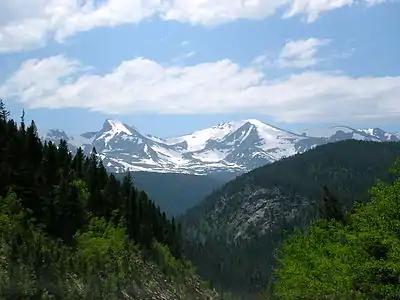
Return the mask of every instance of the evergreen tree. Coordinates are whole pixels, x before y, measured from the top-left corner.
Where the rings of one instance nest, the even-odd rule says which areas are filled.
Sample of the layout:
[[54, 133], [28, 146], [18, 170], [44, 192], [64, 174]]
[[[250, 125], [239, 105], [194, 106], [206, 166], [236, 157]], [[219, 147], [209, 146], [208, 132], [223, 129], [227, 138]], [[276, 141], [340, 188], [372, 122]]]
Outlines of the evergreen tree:
[[[113, 214], [116, 210], [120, 209], [122, 204], [120, 201], [121, 197], [121, 188], [119, 182], [118, 182], [113, 174], [111, 174], [107, 179], [102, 195], [102, 197], [104, 200], [103, 214], [108, 220], [112, 218]], [[119, 222], [119, 219], [114, 221]]]
[[20, 129], [23, 133], [25, 130], [25, 111], [23, 108], [22, 113], [20, 118], [21, 120]]
[[75, 177], [80, 178], [78, 179], [83, 179], [84, 169], [84, 159], [85, 159], [83, 151], [81, 147], [80, 146], [77, 150], [75, 155], [72, 161], [72, 169], [73, 167]]
[[7, 110], [5, 105], [3, 101], [4, 100], [0, 98], [0, 121], [6, 122], [9, 116], [10, 116], [10, 112]]
[[326, 185], [324, 185], [323, 188], [323, 199], [322, 208], [320, 211], [320, 213], [324, 219], [340, 221], [344, 221], [345, 218], [345, 214], [343, 210], [343, 207], [337, 198], [331, 193]]

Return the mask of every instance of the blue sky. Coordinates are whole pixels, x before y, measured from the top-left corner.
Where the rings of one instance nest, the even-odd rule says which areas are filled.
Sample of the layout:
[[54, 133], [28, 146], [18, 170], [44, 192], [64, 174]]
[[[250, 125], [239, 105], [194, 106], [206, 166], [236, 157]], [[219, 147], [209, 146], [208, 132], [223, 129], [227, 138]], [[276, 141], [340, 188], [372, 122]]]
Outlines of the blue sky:
[[151, 0], [145, 2], [137, 0], [82, 1], [66, 0], [5, 0], [0, 6], [0, 94], [16, 119], [24, 107], [28, 119], [34, 118], [39, 127], [63, 129], [70, 133], [80, 133], [99, 129], [106, 118], [118, 119], [128, 124], [134, 125], [144, 132], [164, 137], [181, 134], [217, 124], [223, 121], [253, 118], [292, 130], [335, 124], [344, 124], [357, 127], [378, 126], [387, 130], [400, 131], [400, 63], [398, 57], [400, 50], [400, 2], [371, 0], [249, 0], [245, 1], [223, 0]]

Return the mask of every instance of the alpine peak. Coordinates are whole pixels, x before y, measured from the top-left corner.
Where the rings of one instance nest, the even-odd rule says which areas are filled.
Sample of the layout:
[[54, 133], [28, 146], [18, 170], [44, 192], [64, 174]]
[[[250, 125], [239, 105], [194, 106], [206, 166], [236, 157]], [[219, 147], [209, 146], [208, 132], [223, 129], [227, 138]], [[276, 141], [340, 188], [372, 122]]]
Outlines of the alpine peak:
[[139, 171], [203, 174], [209, 174], [215, 172], [246, 172], [263, 165], [273, 162], [282, 158], [306, 151], [318, 145], [349, 139], [376, 141], [382, 142], [400, 140], [400, 135], [392, 133], [388, 133], [378, 128], [364, 129], [356, 129], [346, 126], [335, 126], [318, 130], [308, 130], [296, 133], [282, 129], [255, 119], [236, 120], [222, 123], [184, 135], [164, 139], [142, 133], [133, 126], [129, 126], [118, 120], [106, 119], [102, 129], [96, 132], [84, 133], [76, 137], [68, 135], [62, 131], [48, 131], [44, 139], [56, 142], [66, 138], [72, 152], [78, 147], [82, 147], [86, 151], [90, 150], [95, 147], [104, 164], [110, 172]]
[[127, 126], [120, 121], [119, 120], [107, 119], [106, 119], [103, 125], [103, 130], [110, 131], [112, 131], [117, 134], [122, 132], [128, 134], [128, 135], [132, 135], [132, 133], [127, 127]]

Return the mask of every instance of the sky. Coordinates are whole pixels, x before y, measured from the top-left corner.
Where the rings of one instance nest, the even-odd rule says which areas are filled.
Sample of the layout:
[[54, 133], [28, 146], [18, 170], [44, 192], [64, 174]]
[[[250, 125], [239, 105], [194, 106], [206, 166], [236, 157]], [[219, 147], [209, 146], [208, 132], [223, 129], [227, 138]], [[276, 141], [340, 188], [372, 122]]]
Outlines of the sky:
[[378, 127], [391, 131], [400, 131], [400, 0], [1, 0], [0, 8], [0, 95], [16, 120], [25, 109], [26, 120], [34, 119], [39, 128], [60, 128], [71, 134], [99, 130], [106, 118], [116, 119], [138, 128], [143, 132], [162, 137], [178, 135], [229, 121], [254, 118], [289, 130], [293, 130], [341, 124], [357, 127]]

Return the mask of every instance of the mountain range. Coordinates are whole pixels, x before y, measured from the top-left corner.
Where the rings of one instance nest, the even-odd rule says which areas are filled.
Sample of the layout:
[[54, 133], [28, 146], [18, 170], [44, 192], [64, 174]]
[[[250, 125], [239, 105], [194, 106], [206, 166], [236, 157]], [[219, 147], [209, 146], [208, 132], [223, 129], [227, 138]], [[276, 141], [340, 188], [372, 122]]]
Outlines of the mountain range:
[[94, 146], [108, 171], [117, 173], [129, 171], [144, 171], [164, 173], [182, 173], [200, 175], [231, 172], [236, 173], [244, 173], [259, 167], [298, 153], [302, 153], [319, 145], [350, 139], [385, 142], [400, 140], [400, 134], [386, 132], [380, 128], [360, 129], [355, 129], [348, 126], [338, 126], [293, 132], [267, 124], [255, 119], [228, 122], [194, 132], [186, 135], [168, 138], [161, 138], [143, 133], [138, 129], [116, 120], [107, 119], [99, 131], [85, 133], [78, 135], [71, 135], [60, 129], [53, 129], [46, 131], [39, 130], [39, 135], [43, 140], [52, 141], [56, 143], [61, 139], [66, 140], [72, 152], [81, 146], [85, 153], [90, 153]]

